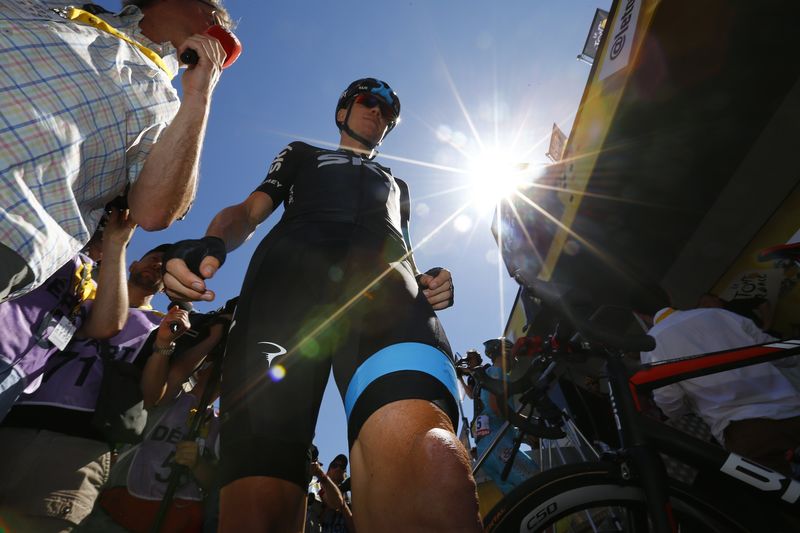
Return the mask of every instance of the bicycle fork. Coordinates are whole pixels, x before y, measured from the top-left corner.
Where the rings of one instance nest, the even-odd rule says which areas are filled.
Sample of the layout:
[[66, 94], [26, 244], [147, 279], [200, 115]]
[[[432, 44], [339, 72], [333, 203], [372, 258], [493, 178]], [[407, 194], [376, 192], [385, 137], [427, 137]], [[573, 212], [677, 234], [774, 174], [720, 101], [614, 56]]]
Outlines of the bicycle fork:
[[658, 533], [678, 533], [678, 528], [674, 516], [668, 493], [668, 480], [663, 460], [656, 450], [649, 446], [643, 433], [636, 422], [636, 409], [628, 385], [627, 371], [620, 357], [613, 356], [607, 359], [610, 400], [616, 426], [619, 434], [621, 447], [626, 456], [622, 460], [629, 459], [633, 468], [633, 473], [623, 461], [622, 466], [622, 475], [626, 480], [635, 473], [638, 477], [645, 494], [647, 511], [650, 516], [654, 530]]

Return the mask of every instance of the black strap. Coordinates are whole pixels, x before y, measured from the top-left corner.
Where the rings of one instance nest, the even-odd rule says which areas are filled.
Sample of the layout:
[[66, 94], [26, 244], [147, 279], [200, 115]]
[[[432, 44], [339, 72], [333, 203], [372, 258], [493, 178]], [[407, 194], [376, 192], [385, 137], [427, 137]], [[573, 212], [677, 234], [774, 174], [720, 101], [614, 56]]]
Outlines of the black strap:
[[81, 9], [90, 13], [94, 15], [107, 14], [111, 14], [112, 12], [96, 4], [90, 3], [82, 5]]

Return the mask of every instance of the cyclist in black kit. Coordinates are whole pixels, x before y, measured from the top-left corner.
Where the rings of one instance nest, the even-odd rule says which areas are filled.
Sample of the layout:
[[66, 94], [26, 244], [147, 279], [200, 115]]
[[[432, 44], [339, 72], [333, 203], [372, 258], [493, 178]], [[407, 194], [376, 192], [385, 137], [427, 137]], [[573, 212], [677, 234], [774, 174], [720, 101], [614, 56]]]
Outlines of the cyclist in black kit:
[[312, 440], [319, 407], [331, 367], [345, 406], [348, 422], [355, 520], [358, 531], [480, 531], [476, 494], [467, 454], [453, 432], [457, 424], [457, 386], [450, 348], [434, 311], [453, 304], [453, 287], [449, 271], [437, 268], [420, 275], [412, 259], [408, 233], [409, 205], [407, 185], [392, 176], [389, 169], [373, 161], [375, 149], [399, 119], [400, 103], [395, 92], [383, 81], [367, 78], [353, 82], [339, 98], [335, 119], [340, 132], [339, 150], [329, 150], [294, 141], [275, 158], [264, 181], [244, 202], [222, 210], [212, 221], [203, 239], [178, 243], [165, 259], [165, 282], [169, 296], [184, 299], [214, 299], [204, 280], [212, 277], [224, 260], [226, 251], [238, 247], [282, 201], [286, 210], [281, 220], [262, 242], [250, 262], [226, 351], [222, 396], [222, 459], [223, 483], [220, 525], [223, 531], [301, 531], [310, 466], [307, 451]]

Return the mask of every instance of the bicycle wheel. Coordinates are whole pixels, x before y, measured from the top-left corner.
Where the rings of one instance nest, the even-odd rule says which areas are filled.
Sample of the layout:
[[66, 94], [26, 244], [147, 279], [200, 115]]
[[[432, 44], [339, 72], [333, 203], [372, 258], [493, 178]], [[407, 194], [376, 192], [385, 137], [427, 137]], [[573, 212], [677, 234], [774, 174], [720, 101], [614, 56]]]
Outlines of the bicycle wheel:
[[[632, 532], [641, 533], [649, 531], [644, 491], [636, 482], [622, 479], [617, 466], [609, 463], [595, 462], [574, 464], [556, 468], [535, 476], [513, 490], [491, 510], [484, 520], [485, 532], [546, 532], [550, 533], [613, 532]], [[741, 523], [731, 512], [699, 496], [685, 486], [670, 484], [670, 498], [681, 532], [742, 532], [759, 531]]]

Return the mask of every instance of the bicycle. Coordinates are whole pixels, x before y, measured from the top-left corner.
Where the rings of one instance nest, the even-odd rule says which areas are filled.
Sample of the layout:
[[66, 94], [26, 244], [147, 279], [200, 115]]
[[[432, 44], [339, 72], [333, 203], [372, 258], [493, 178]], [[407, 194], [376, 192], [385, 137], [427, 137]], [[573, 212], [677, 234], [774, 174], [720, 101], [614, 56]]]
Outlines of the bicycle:
[[[640, 366], [631, 373], [623, 361], [624, 352], [653, 350], [655, 341], [647, 336], [618, 336], [574, 316], [555, 286], [537, 280], [531, 281], [518, 269], [513, 276], [522, 287], [556, 312], [579, 335], [580, 342], [556, 333], [525, 375], [514, 381], [494, 380], [476, 371], [476, 378], [493, 393], [502, 397], [522, 392], [522, 408], [507, 413], [509, 422], [527, 433], [544, 438], [556, 438], [570, 428], [568, 415], [555, 411], [548, 396], [557, 368], [574, 364], [564, 359], [567, 353], [602, 357], [605, 363], [611, 403], [620, 443], [618, 448], [596, 454], [600, 459], [557, 467], [532, 477], [504, 497], [483, 520], [487, 532], [582, 531], [618, 531], [670, 533], [679, 531], [752, 532], [800, 531], [800, 483], [715, 445], [685, 434], [643, 414], [639, 395], [678, 381], [800, 354], [800, 340], [782, 341]], [[703, 491], [668, 478], [660, 453], [679, 459], [705, 473], [726, 490]], [[531, 410], [528, 416], [522, 415], [526, 408]]]

